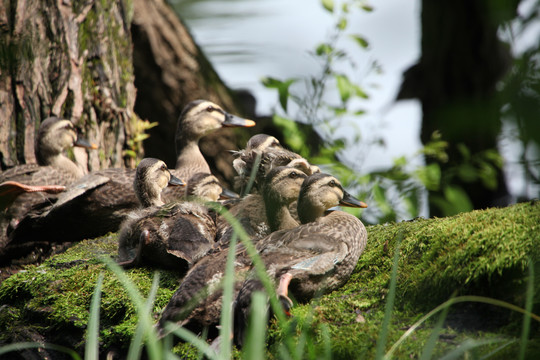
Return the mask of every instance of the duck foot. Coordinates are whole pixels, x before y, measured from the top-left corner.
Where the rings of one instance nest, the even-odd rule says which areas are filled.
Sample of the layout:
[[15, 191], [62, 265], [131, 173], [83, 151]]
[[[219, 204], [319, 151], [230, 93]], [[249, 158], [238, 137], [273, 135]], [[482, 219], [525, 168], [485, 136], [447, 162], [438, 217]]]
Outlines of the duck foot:
[[292, 279], [292, 275], [290, 273], [286, 273], [281, 275], [278, 287], [276, 291], [280, 301], [285, 313], [289, 317], [291, 317], [290, 309], [292, 308], [293, 304], [292, 300], [288, 296], [288, 287]]

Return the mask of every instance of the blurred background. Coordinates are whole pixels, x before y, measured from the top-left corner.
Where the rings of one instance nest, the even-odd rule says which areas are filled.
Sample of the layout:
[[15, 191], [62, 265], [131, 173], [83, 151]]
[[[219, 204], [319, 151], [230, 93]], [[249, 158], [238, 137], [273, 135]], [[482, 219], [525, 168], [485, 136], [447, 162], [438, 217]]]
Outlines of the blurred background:
[[[339, 175], [346, 186], [375, 205], [361, 215], [369, 222], [398, 220], [431, 215], [444, 216], [483, 207], [504, 205], [539, 196], [538, 112], [540, 108], [537, 69], [540, 29], [537, 0], [513, 1], [460, 1], [449, 4], [430, 4], [426, 1], [381, 0], [371, 4], [365, 1], [297, 0], [213, 0], [193, 1], [169, 0], [227, 85], [234, 89], [250, 91], [256, 97], [256, 112], [261, 115], [274, 115], [274, 122], [289, 130], [285, 145], [310, 157], [312, 161]], [[300, 129], [291, 127], [290, 121], [312, 125], [323, 140], [319, 150], [307, 149]]]

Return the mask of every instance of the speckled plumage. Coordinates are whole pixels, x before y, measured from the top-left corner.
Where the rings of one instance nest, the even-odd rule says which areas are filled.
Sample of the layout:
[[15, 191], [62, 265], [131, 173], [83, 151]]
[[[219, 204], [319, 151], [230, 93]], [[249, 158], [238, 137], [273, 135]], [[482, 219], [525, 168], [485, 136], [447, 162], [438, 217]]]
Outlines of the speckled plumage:
[[[292, 292], [297, 299], [305, 301], [338, 288], [347, 281], [366, 245], [367, 239], [367, 232], [361, 221], [353, 215], [340, 211], [326, 211], [330, 208], [339, 205], [362, 207], [367, 206], [347, 194], [336, 179], [330, 175], [318, 173], [307, 178], [302, 187], [298, 203], [299, 214], [302, 224], [294, 229], [274, 232], [257, 243], [257, 249], [267, 269], [267, 274], [276, 281], [287, 275], [290, 281], [279, 295], [289, 303], [287, 292]], [[251, 274], [241, 288], [236, 299], [235, 314], [235, 341], [241, 346], [253, 291], [263, 289], [259, 280]]]
[[200, 201], [217, 201], [222, 190], [217, 179], [210, 174], [195, 174], [188, 182], [188, 196], [192, 201], [170, 203], [160, 207], [148, 209], [142, 214], [136, 214], [123, 224], [119, 237], [119, 261], [124, 262], [134, 259], [140, 254], [135, 265], [148, 264], [163, 268], [184, 272], [204, 255], [213, 246], [216, 233], [216, 215], [214, 211], [203, 205]]
[[[220, 283], [226, 263], [228, 243], [213, 251], [200, 260], [188, 273], [175, 293], [163, 313], [160, 322], [162, 327], [166, 321], [178, 321], [183, 320], [182, 324], [197, 332], [201, 327], [216, 324], [221, 308], [221, 292], [213, 289]], [[286, 167], [278, 167], [268, 174], [263, 185], [265, 196], [266, 206], [274, 218], [271, 222], [273, 228], [291, 228], [298, 225], [288, 214], [288, 206], [298, 195], [302, 183], [306, 175], [297, 169]], [[251, 263], [250, 259], [243, 251], [243, 247], [239, 246], [235, 249], [238, 253], [235, 265], [235, 272], [240, 275], [245, 274]], [[202, 301], [189, 312], [187, 308], [200, 292], [205, 294], [201, 299]], [[243, 280], [242, 278], [236, 281], [237, 291]]]

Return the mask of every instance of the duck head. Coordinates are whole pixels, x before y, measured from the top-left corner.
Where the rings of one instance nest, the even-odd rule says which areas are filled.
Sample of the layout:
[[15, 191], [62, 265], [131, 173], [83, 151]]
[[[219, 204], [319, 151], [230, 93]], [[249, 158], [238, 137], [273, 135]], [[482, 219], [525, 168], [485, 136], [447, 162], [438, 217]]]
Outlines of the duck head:
[[93, 149], [97, 149], [96, 145], [90, 143], [86, 140], [78, 137], [77, 131], [71, 121], [54, 117], [49, 117], [41, 123], [36, 137], [35, 154], [38, 164], [42, 166], [50, 165], [53, 158], [61, 154], [67, 149], [76, 146]]
[[210, 201], [215, 202], [221, 199], [237, 198], [239, 195], [222, 187], [218, 179], [210, 173], [196, 173], [189, 179], [186, 190], [186, 197], [195, 197], [205, 201]]
[[160, 206], [164, 204], [161, 198], [161, 191], [169, 185], [185, 186], [184, 182], [171, 174], [165, 163], [160, 160], [152, 158], [144, 158], [138, 165], [134, 181], [134, 187], [136, 195], [143, 207], [154, 206]]
[[331, 175], [323, 173], [316, 173], [306, 178], [302, 185], [298, 200], [298, 212], [301, 223], [311, 222], [323, 215], [326, 210], [339, 205], [350, 207], [363, 208], [367, 208], [366, 204], [349, 194], [343, 187], [337, 178]]
[[177, 123], [176, 140], [177, 151], [189, 141], [197, 141], [204, 136], [211, 132], [224, 127], [250, 127], [255, 125], [254, 121], [242, 118], [231, 114], [225, 111], [218, 105], [206, 100], [195, 100], [186, 105], [181, 114]]

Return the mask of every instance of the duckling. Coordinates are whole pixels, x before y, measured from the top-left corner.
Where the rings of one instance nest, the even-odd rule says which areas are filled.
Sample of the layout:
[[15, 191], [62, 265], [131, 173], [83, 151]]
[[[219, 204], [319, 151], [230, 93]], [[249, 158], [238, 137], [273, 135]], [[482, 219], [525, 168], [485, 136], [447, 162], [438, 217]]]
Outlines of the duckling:
[[[261, 185], [261, 194], [250, 194], [237, 204], [230, 209], [231, 214], [236, 218], [243, 227], [247, 234], [255, 242], [274, 231], [287, 228], [291, 228], [299, 224], [290, 214], [289, 210], [282, 207], [284, 201], [288, 206], [298, 198], [299, 186], [306, 176], [304, 172], [292, 167], [280, 166], [269, 171], [264, 178]], [[233, 227], [224, 219], [218, 218], [218, 234], [216, 243], [216, 247], [220, 249], [226, 248], [234, 231]], [[300, 179], [298, 185], [287, 188], [288, 184], [281, 180], [287, 176]], [[263, 176], [260, 172], [258, 177]]]
[[[164, 311], [158, 325], [162, 329], [167, 321], [180, 321], [183, 326], [198, 330], [202, 327], [214, 324], [218, 321], [221, 307], [221, 291], [215, 291], [218, 287], [224, 271], [228, 252], [227, 248], [212, 251], [193, 266], [189, 271]], [[267, 176], [264, 183], [264, 192], [271, 226], [276, 229], [281, 228], [291, 228], [298, 225], [288, 214], [288, 205], [297, 198], [301, 185], [306, 177], [304, 173], [295, 168], [279, 167], [270, 172]], [[235, 268], [248, 268], [251, 263], [247, 256], [239, 256], [235, 264]], [[209, 296], [191, 312], [189, 308], [198, 297], [207, 295]], [[235, 251], [242, 252], [243, 248], [240, 244]]]
[[262, 178], [273, 168], [279, 166], [287, 166], [296, 167], [303, 170], [308, 175], [321, 170], [317, 167], [308, 163], [309, 162], [299, 155], [282, 147], [280, 143], [275, 137], [265, 134], [258, 134], [251, 137], [248, 141], [244, 150], [233, 152], [233, 166], [239, 175], [235, 180], [235, 188], [243, 190], [248, 183], [254, 166], [258, 166], [257, 173], [255, 180], [255, 186], [257, 183], [257, 179]]
[[207, 252], [213, 245], [216, 232], [215, 213], [200, 202], [217, 202], [223, 191], [219, 181], [212, 174], [198, 173], [189, 178], [186, 194], [186, 200], [192, 200], [176, 203], [171, 203], [147, 213], [143, 216], [124, 222], [119, 237], [119, 263], [125, 267], [135, 266], [143, 263], [148, 263], [159, 267], [184, 272]]
[[[260, 187], [259, 183], [264, 182], [265, 177], [274, 167], [285, 166], [297, 168], [308, 175], [320, 171], [317, 167], [310, 164], [302, 157], [281, 147], [278, 140], [271, 136], [263, 134], [259, 134], [252, 137], [248, 142], [245, 150], [237, 152], [242, 155], [235, 155], [237, 160], [236, 167], [241, 179], [241, 183], [246, 184], [254, 166], [258, 166], [255, 175], [255, 188]], [[257, 191], [245, 197], [231, 206], [231, 214], [237, 218], [243, 226], [249, 236], [253, 239], [259, 239], [269, 234], [271, 229], [268, 223], [263, 196]], [[217, 243], [222, 247], [226, 245], [229, 241], [232, 233], [232, 227], [226, 222], [219, 222], [218, 229]], [[290, 210], [294, 217], [297, 219], [295, 201], [290, 204]], [[260, 192], [264, 193], [264, 189]]]
[[[52, 185], [65, 186], [84, 175], [84, 171], [64, 154], [65, 150], [75, 146], [93, 149], [97, 149], [96, 145], [78, 137], [77, 132], [73, 124], [68, 120], [50, 117], [41, 122], [36, 138], [35, 149], [34, 148], [37, 164], [25, 164], [16, 166], [0, 173], [0, 183], [12, 181], [29, 186], [41, 186]], [[0, 247], [4, 246], [7, 240], [7, 234], [33, 206], [49, 198], [38, 192], [27, 192], [13, 199], [9, 207], [0, 220]]]
[[[368, 206], [347, 193], [335, 177], [322, 173], [316, 173], [306, 179], [301, 187], [298, 203], [298, 213], [302, 225], [291, 230], [277, 231], [258, 242], [256, 246], [271, 278], [279, 279], [277, 292], [286, 308], [293, 305], [287, 294], [290, 290], [297, 299], [304, 301], [339, 288], [347, 281], [366, 245], [367, 235], [365, 227], [357, 217], [341, 211], [329, 209], [338, 205], [363, 208]], [[244, 284], [238, 294], [234, 311], [235, 323], [235, 341], [241, 345], [252, 293], [256, 290], [264, 290], [258, 278], [250, 277]]]
[[83, 176], [85, 172], [64, 154], [65, 151], [75, 146], [93, 149], [97, 149], [96, 144], [91, 144], [86, 140], [78, 137], [77, 132], [71, 121], [54, 117], [49, 117], [41, 123], [36, 137], [35, 148], [34, 148], [37, 164], [25, 164], [16, 166], [0, 173], [0, 182], [11, 181], [15, 181], [29, 185], [48, 185], [52, 184], [57, 185], [65, 185]]
[[[32, 240], [38, 231], [44, 242], [57, 241], [59, 229], [62, 229], [62, 241], [73, 241], [100, 236], [112, 231], [117, 231], [121, 223], [131, 211], [140, 205], [132, 188], [135, 174], [134, 169], [105, 169], [91, 173], [70, 185], [53, 205], [46, 203], [40, 204], [39, 209], [27, 215], [10, 235], [10, 242], [18, 243]], [[253, 126], [254, 122], [227, 113], [211, 102], [197, 99], [186, 106], [179, 117], [176, 136], [176, 147], [178, 156], [177, 167], [170, 172], [180, 178], [185, 178], [201, 169], [210, 170], [198, 147], [198, 140], [203, 136], [223, 126]], [[167, 189], [161, 193], [166, 202], [181, 198], [183, 191], [172, 192]]]

